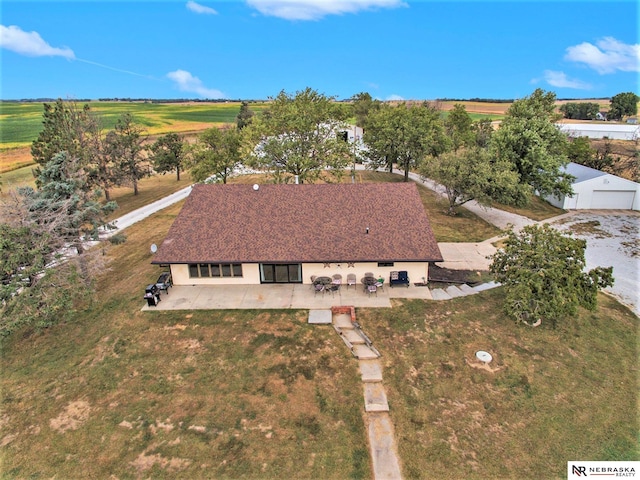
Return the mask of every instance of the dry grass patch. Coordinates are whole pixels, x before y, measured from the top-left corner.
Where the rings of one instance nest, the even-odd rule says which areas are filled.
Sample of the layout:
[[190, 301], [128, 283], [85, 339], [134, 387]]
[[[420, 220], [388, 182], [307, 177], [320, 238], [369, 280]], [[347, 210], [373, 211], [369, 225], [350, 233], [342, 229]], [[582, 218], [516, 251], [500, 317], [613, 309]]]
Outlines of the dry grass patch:
[[[392, 310], [358, 310], [358, 321], [375, 341], [385, 360], [385, 381], [405, 476], [409, 478], [560, 478], [566, 473], [566, 461], [578, 458], [594, 460], [638, 460], [640, 453], [637, 440], [638, 424], [638, 317], [607, 296], [599, 296], [600, 307], [594, 313], [582, 311], [578, 319], [562, 324], [558, 330], [517, 326], [501, 314], [501, 288], [489, 292], [444, 302], [398, 301]], [[495, 359], [485, 367], [475, 359], [477, 350], [489, 351]]]

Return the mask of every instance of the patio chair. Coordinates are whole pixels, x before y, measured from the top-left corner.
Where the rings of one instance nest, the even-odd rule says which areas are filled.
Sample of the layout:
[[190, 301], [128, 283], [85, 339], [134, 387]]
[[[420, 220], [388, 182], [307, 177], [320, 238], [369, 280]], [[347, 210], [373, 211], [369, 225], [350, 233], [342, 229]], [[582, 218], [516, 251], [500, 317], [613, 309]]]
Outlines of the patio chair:
[[321, 284], [314, 284], [314, 296], [318, 294], [318, 293], [322, 293], [324, 295], [325, 290], [325, 286]]
[[376, 288], [380, 290], [383, 290], [384, 280], [383, 278], [378, 278], [377, 282], [375, 284]]
[[329, 292], [333, 295], [331, 296], [335, 296], [335, 293], [339, 291], [340, 287], [340, 285], [338, 284], [333, 284], [325, 288], [325, 292]]
[[357, 282], [357, 278], [355, 274], [351, 273], [347, 275], [347, 288], [348, 290], [349, 286], [355, 286]]
[[376, 285], [368, 285], [367, 288], [368, 295], [371, 296], [372, 293], [375, 293], [377, 297], [377, 289]]
[[331, 283], [337, 284], [341, 284], [342, 282], [342, 275], [340, 274], [335, 274], [332, 276], [333, 282]]
[[312, 288], [312, 290], [315, 283], [315, 281], [317, 277], [316, 275], [311, 275], [311, 278], [310, 276]]

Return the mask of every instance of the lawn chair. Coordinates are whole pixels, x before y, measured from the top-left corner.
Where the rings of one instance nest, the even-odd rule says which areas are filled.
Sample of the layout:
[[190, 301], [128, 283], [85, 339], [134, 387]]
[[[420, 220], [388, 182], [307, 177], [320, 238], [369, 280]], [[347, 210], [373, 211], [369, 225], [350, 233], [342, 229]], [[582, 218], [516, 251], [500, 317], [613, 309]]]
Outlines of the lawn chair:
[[347, 288], [348, 290], [349, 286], [355, 286], [357, 282], [357, 278], [355, 274], [351, 273], [347, 275]]
[[383, 290], [384, 279], [380, 277], [375, 284], [376, 288], [379, 290]]
[[376, 285], [368, 285], [367, 288], [368, 295], [371, 296], [372, 293], [375, 293], [377, 297], [377, 289]]
[[321, 284], [314, 284], [314, 292], [315, 292], [314, 296], [318, 294], [318, 293], [322, 293], [324, 295], [325, 290], [325, 286]]

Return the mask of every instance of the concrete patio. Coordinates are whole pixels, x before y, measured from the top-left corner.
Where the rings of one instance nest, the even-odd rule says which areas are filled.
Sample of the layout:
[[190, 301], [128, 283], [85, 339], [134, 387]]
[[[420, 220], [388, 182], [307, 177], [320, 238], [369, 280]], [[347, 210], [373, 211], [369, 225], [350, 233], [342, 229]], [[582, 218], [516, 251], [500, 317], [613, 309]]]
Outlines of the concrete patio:
[[167, 293], [162, 292], [158, 306], [149, 306], [145, 304], [142, 310], [147, 311], [170, 310], [227, 309], [321, 309], [336, 306], [347, 306], [381, 308], [391, 308], [391, 298], [411, 298], [432, 299], [430, 291], [427, 287], [398, 287], [392, 288], [387, 286], [371, 296], [363, 290], [361, 285], [349, 288], [343, 285], [337, 293], [315, 294], [310, 284], [263, 284], [257, 285], [182, 286], [171, 287]]

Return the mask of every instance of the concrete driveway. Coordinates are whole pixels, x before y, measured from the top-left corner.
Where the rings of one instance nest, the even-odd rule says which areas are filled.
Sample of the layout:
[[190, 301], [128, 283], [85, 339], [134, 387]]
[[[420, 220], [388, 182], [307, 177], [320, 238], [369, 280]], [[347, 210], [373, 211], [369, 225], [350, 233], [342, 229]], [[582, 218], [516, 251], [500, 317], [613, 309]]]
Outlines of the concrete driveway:
[[613, 287], [604, 289], [630, 308], [640, 316], [640, 212], [621, 210], [589, 210], [587, 211], [576, 211], [570, 216], [551, 222], [552, 226], [562, 231], [571, 232], [575, 237], [585, 239], [587, 243], [585, 257], [588, 268], [613, 266], [613, 273], [615, 280]]

